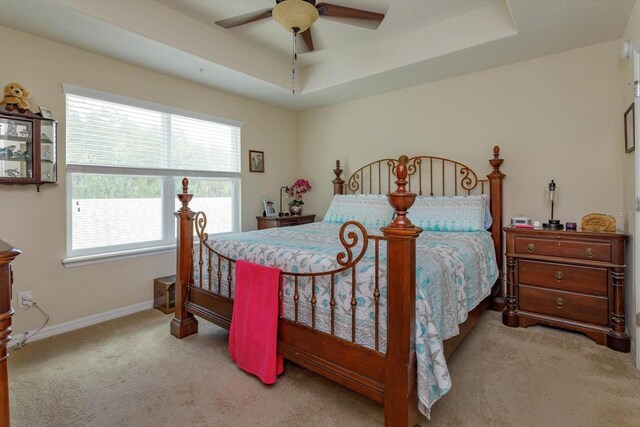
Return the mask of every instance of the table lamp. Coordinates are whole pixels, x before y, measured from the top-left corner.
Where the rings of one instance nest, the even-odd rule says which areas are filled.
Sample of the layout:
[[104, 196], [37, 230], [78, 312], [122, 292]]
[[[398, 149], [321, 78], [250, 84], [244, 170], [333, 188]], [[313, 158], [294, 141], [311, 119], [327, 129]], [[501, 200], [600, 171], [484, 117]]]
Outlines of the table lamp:
[[288, 186], [282, 186], [280, 190], [280, 200], [279, 207], [280, 211], [278, 215], [281, 217], [284, 216], [289, 216], [289, 212], [285, 212], [282, 208], [282, 198], [283, 190], [286, 192], [288, 192]]
[[553, 178], [545, 190], [545, 198], [547, 202], [551, 202], [551, 218], [548, 222], [543, 224], [543, 229], [556, 230], [560, 230], [564, 229], [564, 225], [559, 221], [561, 220], [554, 219], [554, 205], [558, 200], [558, 189], [556, 184]]

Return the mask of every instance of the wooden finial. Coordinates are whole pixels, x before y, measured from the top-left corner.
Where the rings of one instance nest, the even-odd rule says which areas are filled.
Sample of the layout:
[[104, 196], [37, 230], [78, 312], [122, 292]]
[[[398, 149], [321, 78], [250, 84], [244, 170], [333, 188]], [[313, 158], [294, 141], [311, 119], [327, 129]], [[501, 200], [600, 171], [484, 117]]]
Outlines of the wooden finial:
[[337, 179], [343, 182], [344, 182], [341, 178], [341, 176], [340, 176], [343, 171], [340, 167], [340, 161], [338, 160], [336, 160], [336, 169], [333, 170], [333, 171], [336, 176], [336, 180], [332, 181], [335, 183]]
[[182, 207], [178, 210], [181, 211], [189, 211], [190, 209], [188, 205], [191, 200], [193, 196], [193, 195], [188, 193], [188, 189], [189, 181], [185, 176], [182, 181], [182, 192], [177, 195], [178, 198], [182, 204]]
[[336, 177], [332, 182], [334, 185], [334, 194], [343, 194], [344, 182], [345, 181], [341, 178], [341, 174], [343, 171], [340, 167], [340, 161], [336, 159], [336, 167], [333, 171], [336, 176]]
[[397, 178], [396, 183], [398, 187], [396, 191], [398, 193], [406, 193], [406, 185], [407, 183], [406, 178], [408, 173], [407, 166], [408, 158], [405, 154], [399, 157], [399, 162], [396, 168], [396, 174]]
[[500, 154], [500, 147], [496, 145], [493, 149], [493, 159], [489, 160], [490, 164], [492, 165], [494, 170], [491, 174], [492, 175], [503, 175], [500, 171], [499, 169], [504, 160], [499, 158]]
[[407, 211], [413, 204], [417, 195], [406, 191], [408, 168], [407, 169], [408, 156], [402, 155], [399, 159], [398, 165], [396, 167], [396, 174], [397, 180], [395, 181], [397, 188], [395, 192], [388, 194], [388, 198], [389, 202], [396, 212], [395, 218], [390, 225], [391, 227], [406, 228], [414, 227], [413, 225], [407, 217]]

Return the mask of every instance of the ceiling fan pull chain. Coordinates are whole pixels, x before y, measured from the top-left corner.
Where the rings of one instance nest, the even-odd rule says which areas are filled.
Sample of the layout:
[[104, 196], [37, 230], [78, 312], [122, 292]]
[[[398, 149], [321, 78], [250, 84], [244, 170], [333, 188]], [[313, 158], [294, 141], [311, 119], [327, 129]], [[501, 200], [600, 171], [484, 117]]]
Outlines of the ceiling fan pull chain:
[[295, 69], [297, 57], [297, 48], [296, 39], [297, 33], [296, 28], [292, 28], [293, 40], [293, 46], [292, 67], [292, 94], [295, 95]]

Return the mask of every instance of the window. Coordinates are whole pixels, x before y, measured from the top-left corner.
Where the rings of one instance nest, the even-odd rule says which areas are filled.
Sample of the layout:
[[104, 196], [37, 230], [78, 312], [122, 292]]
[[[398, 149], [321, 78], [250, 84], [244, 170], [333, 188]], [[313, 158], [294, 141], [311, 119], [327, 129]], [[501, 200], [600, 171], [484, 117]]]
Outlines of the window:
[[203, 210], [207, 214], [209, 234], [239, 231], [240, 151], [240, 123], [71, 86], [65, 84], [66, 102], [66, 148], [68, 220], [67, 245], [68, 258], [125, 253], [170, 247], [176, 239], [176, 220], [174, 213], [180, 205], [175, 195], [182, 190], [181, 181], [186, 175], [190, 181], [190, 192], [196, 195], [190, 206], [194, 211]]

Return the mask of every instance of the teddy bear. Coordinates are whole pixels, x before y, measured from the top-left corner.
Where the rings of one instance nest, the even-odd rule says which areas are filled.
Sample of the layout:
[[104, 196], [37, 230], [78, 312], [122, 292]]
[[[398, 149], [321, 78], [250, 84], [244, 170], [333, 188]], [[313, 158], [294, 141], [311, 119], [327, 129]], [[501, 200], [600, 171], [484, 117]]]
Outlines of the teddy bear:
[[3, 101], [6, 105], [6, 111], [12, 111], [16, 109], [21, 111], [29, 109], [30, 105], [27, 99], [30, 95], [27, 89], [20, 84], [16, 82], [8, 83], [4, 88], [4, 96]]

